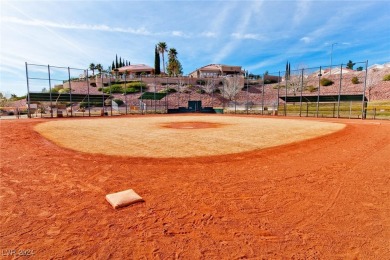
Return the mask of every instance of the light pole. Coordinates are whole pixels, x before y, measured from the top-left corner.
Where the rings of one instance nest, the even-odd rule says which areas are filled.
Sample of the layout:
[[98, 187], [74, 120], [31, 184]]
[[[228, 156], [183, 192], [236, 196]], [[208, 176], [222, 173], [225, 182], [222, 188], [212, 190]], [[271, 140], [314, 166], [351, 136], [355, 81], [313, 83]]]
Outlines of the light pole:
[[332, 43], [331, 48], [331, 52], [330, 67], [330, 74], [331, 76], [332, 64], [332, 60], [333, 50], [333, 46], [337, 44], [338, 43]]

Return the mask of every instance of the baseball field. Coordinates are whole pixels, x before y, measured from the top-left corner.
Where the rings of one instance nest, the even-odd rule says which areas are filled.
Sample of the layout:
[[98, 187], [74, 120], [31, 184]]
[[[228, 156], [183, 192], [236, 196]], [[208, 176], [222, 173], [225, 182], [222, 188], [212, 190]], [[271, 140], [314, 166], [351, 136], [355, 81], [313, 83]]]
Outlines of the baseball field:
[[[390, 121], [336, 119], [290, 118], [256, 116], [190, 115], [146, 115], [105, 118], [0, 120], [1, 133], [0, 232], [2, 257], [28, 255], [36, 259], [94, 258], [99, 259], [276, 259], [390, 259]], [[104, 195], [133, 188], [145, 201], [115, 210], [105, 199]]]

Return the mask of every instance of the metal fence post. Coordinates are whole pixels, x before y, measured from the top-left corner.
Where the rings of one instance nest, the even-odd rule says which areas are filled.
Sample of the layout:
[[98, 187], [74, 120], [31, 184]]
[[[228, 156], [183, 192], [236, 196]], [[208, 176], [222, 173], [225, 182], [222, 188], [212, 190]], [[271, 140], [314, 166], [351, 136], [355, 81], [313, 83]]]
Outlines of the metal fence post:
[[288, 92], [287, 94], [288, 80], [287, 72], [286, 70], [285, 77], [285, 83], [286, 81], [285, 86], [285, 97], [284, 112], [285, 116], [287, 116], [287, 96]]
[[365, 64], [365, 77], [363, 89], [362, 107], [362, 120], [366, 118], [366, 112], [367, 102], [365, 100], [365, 96], [367, 80], [368, 70], [368, 59]]
[[343, 69], [342, 71], [343, 67], [342, 68], [343, 64], [341, 64], [340, 67], [340, 77], [339, 84], [338, 99], [337, 117], [338, 119], [340, 116], [340, 100], [342, 85], [342, 75]]
[[50, 65], [48, 65], [48, 70], [49, 84], [49, 88], [50, 104], [50, 112], [52, 118], [53, 116], [52, 100], [51, 80], [50, 69]]
[[89, 82], [88, 69], [86, 70], [87, 86], [87, 94], [88, 110], [88, 114], [90, 118], [91, 115], [90, 107], [90, 103], [89, 88]]
[[319, 79], [318, 84], [318, 92], [317, 99], [316, 114], [317, 119], [319, 115], [319, 108], [320, 92], [321, 78], [322, 74], [320, 73], [322, 73], [322, 69], [320, 65], [320, 70], [318, 75]]
[[31, 104], [30, 96], [29, 83], [28, 70], [28, 66], [27, 62], [25, 62], [26, 72], [27, 89], [27, 95], [28, 103], [27, 101], [28, 111], [28, 118], [31, 118], [30, 109], [30, 102]]
[[70, 69], [68, 66], [68, 74], [69, 86], [70, 92], [69, 90], [70, 96], [70, 104], [71, 112], [70, 110], [71, 114], [71, 117], [73, 117], [72, 101], [72, 95], [71, 80], [70, 73]]
[[265, 72], [263, 75], [262, 93], [262, 115], [264, 115], [264, 97], [265, 83]]
[[276, 100], [277, 108], [278, 113], [279, 111], [279, 107], [280, 91], [280, 72], [279, 70], [278, 77], [278, 83], [277, 98], [277, 102]]
[[301, 118], [302, 106], [302, 99], [303, 85], [304, 69], [302, 68], [301, 78], [301, 82], [300, 97], [300, 108], [299, 115]]

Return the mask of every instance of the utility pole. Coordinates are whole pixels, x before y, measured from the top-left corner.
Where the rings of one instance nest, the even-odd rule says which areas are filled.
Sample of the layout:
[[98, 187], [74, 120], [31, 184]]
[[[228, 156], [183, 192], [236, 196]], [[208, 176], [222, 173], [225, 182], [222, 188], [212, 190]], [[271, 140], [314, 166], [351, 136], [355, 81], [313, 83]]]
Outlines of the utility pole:
[[333, 46], [337, 44], [338, 43], [332, 43], [331, 48], [331, 52], [330, 67], [330, 74], [331, 76], [332, 64], [332, 60], [333, 50]]

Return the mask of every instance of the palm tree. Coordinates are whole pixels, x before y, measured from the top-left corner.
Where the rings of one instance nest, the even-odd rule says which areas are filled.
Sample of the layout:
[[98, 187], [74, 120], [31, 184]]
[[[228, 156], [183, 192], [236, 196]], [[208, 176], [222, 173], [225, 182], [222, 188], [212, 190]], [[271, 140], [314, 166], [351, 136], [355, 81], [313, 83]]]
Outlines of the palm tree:
[[89, 66], [89, 69], [92, 70], [92, 74], [94, 75], [94, 71], [96, 68], [95, 64], [93, 63], [92, 62]]
[[176, 76], [180, 74], [182, 74], [182, 68], [181, 64], [177, 58], [178, 53], [176, 49], [174, 48], [170, 48], [168, 52], [168, 58], [169, 58], [167, 71], [170, 76], [172, 75]]
[[168, 48], [166, 43], [164, 42], [159, 42], [157, 46], [158, 46], [158, 51], [162, 54], [163, 66], [163, 73], [165, 73], [165, 67], [164, 54], [167, 50], [167, 48]]
[[100, 64], [98, 64], [95, 66], [96, 67], [94, 68], [98, 70], [101, 75], [103, 68], [104, 67]]
[[176, 49], [174, 48], [170, 48], [168, 52], [168, 56], [169, 60], [176, 60], [178, 53]]

